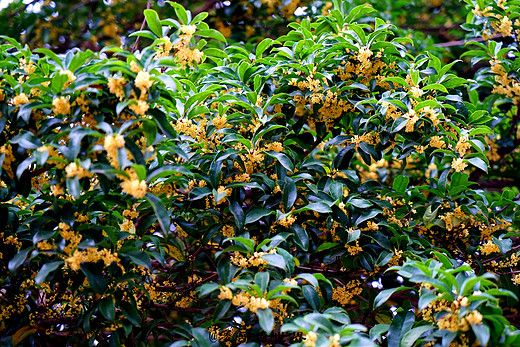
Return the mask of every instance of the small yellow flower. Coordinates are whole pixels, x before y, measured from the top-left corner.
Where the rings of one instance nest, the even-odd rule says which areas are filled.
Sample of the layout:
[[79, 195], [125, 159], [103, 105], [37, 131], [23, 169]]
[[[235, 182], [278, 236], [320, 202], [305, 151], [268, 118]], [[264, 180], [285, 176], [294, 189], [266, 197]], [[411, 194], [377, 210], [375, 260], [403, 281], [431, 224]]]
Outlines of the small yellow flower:
[[75, 162], [71, 162], [65, 169], [67, 177], [68, 178], [72, 178], [77, 176], [80, 179], [84, 177], [90, 177], [91, 175], [89, 172], [82, 167], [77, 165]]
[[453, 160], [451, 166], [456, 172], [460, 172], [464, 170], [467, 166], [467, 165], [463, 160], [462, 158], [457, 158]]
[[63, 97], [59, 97], [55, 99], [54, 99], [52, 103], [53, 105], [53, 112], [56, 114], [61, 114], [66, 115], [70, 114], [71, 109], [70, 104], [67, 98]]
[[144, 116], [148, 110], [149, 108], [149, 106], [147, 102], [142, 100], [137, 100], [137, 104], [133, 104], [129, 105], [130, 110], [134, 111], [137, 115], [142, 116]]
[[14, 106], [18, 106], [24, 104], [29, 103], [29, 100], [26, 94], [25, 93], [21, 93], [12, 98], [11, 102]]
[[137, 180], [139, 179], [127, 179], [122, 182], [121, 185], [123, 192], [124, 192], [133, 196], [134, 198], [139, 199], [143, 198], [146, 195], [148, 187], [147, 184], [144, 180], [142, 181]]

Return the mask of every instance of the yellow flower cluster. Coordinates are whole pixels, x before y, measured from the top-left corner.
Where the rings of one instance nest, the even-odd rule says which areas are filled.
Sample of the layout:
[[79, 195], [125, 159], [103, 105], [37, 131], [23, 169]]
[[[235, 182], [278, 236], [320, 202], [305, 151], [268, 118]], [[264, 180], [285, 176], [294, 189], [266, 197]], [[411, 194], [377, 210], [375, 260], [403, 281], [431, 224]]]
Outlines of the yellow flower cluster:
[[[445, 300], [436, 300], [429, 304], [425, 309], [421, 311], [424, 320], [436, 323], [439, 329], [455, 332], [460, 331], [469, 331], [470, 325], [477, 324], [477, 325], [482, 323], [482, 315], [476, 309], [462, 317], [460, 315], [460, 311], [462, 307], [468, 307], [469, 304], [468, 297], [459, 297], [452, 302]], [[437, 320], [434, 315], [445, 311], [447, 313]]]
[[270, 254], [275, 254], [277, 249], [273, 249], [268, 252], [254, 252], [253, 256], [247, 257], [243, 256], [240, 252], [236, 251], [234, 252], [234, 256], [231, 256], [231, 263], [245, 269], [253, 266], [256, 267], [263, 266], [267, 266], [268, 264], [262, 257], [263, 255]]
[[143, 198], [146, 195], [148, 187], [146, 182], [143, 180], [139, 180], [136, 178], [132, 179], [125, 179], [121, 184], [122, 191], [133, 196], [134, 198], [139, 199]]
[[403, 116], [407, 118], [408, 118], [405, 128], [405, 132], [413, 132], [415, 128], [415, 124], [419, 119], [419, 115], [412, 109], [411, 109]]
[[504, 67], [502, 66], [500, 61], [494, 59], [490, 61], [491, 70], [495, 75], [495, 84], [491, 93], [500, 94], [512, 99], [515, 105], [520, 105], [520, 83], [513, 78], [508, 76], [508, 74]]
[[456, 145], [456, 151], [458, 151], [460, 155], [460, 156], [464, 156], [468, 152], [471, 147], [471, 145], [468, 141], [468, 137], [466, 136], [461, 136], [459, 140]]
[[109, 92], [115, 95], [121, 100], [123, 100], [124, 96], [124, 91], [123, 87], [125, 82], [125, 77], [120, 77], [122, 78], [109, 78], [108, 81]]
[[148, 110], [149, 109], [149, 105], [146, 101], [142, 100], [137, 100], [137, 102], [135, 103], [133, 103], [128, 106], [130, 110], [131, 110], [136, 114], [139, 116], [144, 116]]
[[304, 341], [303, 342], [305, 347], [315, 347], [318, 335], [313, 331], [309, 331], [304, 337]]
[[50, 243], [46, 240], [44, 240], [37, 243], [37, 248], [42, 251], [46, 251], [51, 250], [56, 248], [56, 246], [54, 244]]
[[57, 97], [59, 98], [55, 98], [52, 102], [53, 106], [52, 112], [56, 114], [61, 114], [66, 115], [70, 114], [71, 110], [71, 107], [69, 101], [66, 97]]
[[86, 177], [91, 177], [91, 173], [84, 169], [83, 167], [79, 166], [74, 162], [73, 162], [68, 165], [67, 165], [65, 169], [67, 178], [71, 178], [78, 177], [78, 180], [79, 179]]
[[223, 186], [219, 186], [217, 190], [218, 195], [223, 195], [219, 200], [215, 202], [215, 205], [217, 205], [226, 201], [226, 197], [231, 195], [232, 191], [232, 189], [227, 189]]
[[[497, 13], [495, 13], [493, 7], [489, 6], [481, 9], [479, 5], [476, 5], [472, 12], [475, 16], [480, 17], [487, 17], [495, 19], [490, 21], [492, 30], [501, 35], [505, 37], [512, 36], [513, 32], [513, 22], [508, 17], [508, 16]], [[490, 30], [486, 29], [483, 33], [483, 38], [486, 40], [492, 38], [492, 34]], [[503, 10], [507, 9], [505, 8], [504, 1], [500, 0], [497, 2], [497, 6]], [[515, 23], [516, 26], [520, 26], [520, 21], [516, 18]]]
[[231, 237], [235, 236], [234, 228], [232, 226], [228, 225], [224, 225], [222, 229], [222, 233], [224, 237]]
[[232, 300], [233, 298], [233, 294], [230, 288], [226, 286], [221, 286], [220, 289], [220, 293], [218, 297], [221, 300]]
[[345, 248], [346, 248], [350, 255], [358, 255], [361, 251], [362, 253], [362, 249], [359, 245], [359, 240], [356, 240], [354, 245], [346, 244], [345, 243]]
[[119, 259], [116, 253], [112, 253], [110, 250], [106, 249], [99, 250], [93, 247], [91, 247], [81, 251], [75, 251], [72, 256], [71, 256], [65, 260], [65, 265], [74, 271], [79, 271], [82, 262], [97, 262], [101, 260], [104, 262], [105, 266], [109, 266], [113, 262], [119, 263]]
[[296, 86], [302, 91], [309, 90], [313, 92], [317, 92], [321, 90], [322, 88], [321, 83], [322, 82], [309, 76], [304, 80], [299, 81], [295, 78], [290, 81], [289, 80], [289, 85]]
[[20, 93], [20, 94], [15, 96], [11, 99], [10, 103], [15, 106], [18, 106], [29, 103], [30, 101], [28, 97], [25, 93]]
[[355, 295], [360, 295], [363, 290], [361, 287], [361, 282], [358, 280], [353, 280], [348, 282], [345, 286], [338, 286], [333, 289], [332, 299], [344, 306], [350, 304], [354, 304], [356, 303], [351, 301]]
[[[286, 228], [290, 228], [292, 224], [294, 224], [295, 223], [297, 218], [294, 216], [290, 215], [288, 216], [283, 218], [279, 220], [274, 224], [276, 225], [280, 225]], [[273, 226], [274, 228], [274, 225]]]
[[141, 93], [140, 100], [146, 99], [146, 96], [151, 86], [153, 85], [154, 81], [150, 80], [150, 75], [149, 73], [144, 71], [139, 71], [135, 79], [135, 86], [140, 89]]
[[418, 98], [420, 98], [424, 93], [424, 91], [418, 87], [414, 86], [410, 88], [410, 92], [412, 93], [413, 97]]
[[0, 154], [4, 154], [5, 155], [4, 159], [2, 163], [2, 169], [6, 171], [8, 175], [12, 178], [14, 177], [14, 173], [11, 165], [15, 160], [15, 158], [12, 151], [12, 146], [10, 145], [5, 145], [5, 144], [0, 147]]
[[517, 274], [512, 277], [512, 282], [516, 284], [518, 286], [520, 286], [520, 274]]
[[123, 136], [119, 134], [115, 135], [107, 135], [104, 140], [104, 147], [107, 152], [107, 157], [112, 167], [119, 169], [118, 154], [118, 149], [125, 147], [125, 141]]
[[158, 58], [165, 57], [169, 55], [173, 47], [173, 46], [169, 37], [168, 36], [164, 36], [162, 39], [165, 41], [159, 46], [159, 50], [156, 54], [157, 59]]
[[79, 244], [82, 238], [82, 236], [75, 232], [69, 229], [71, 228], [66, 224], [62, 222], [60, 222], [58, 228], [59, 226], [59, 232], [61, 237], [65, 240], [69, 242], [69, 244], [64, 248], [64, 252], [68, 255], [72, 254], [72, 252]]
[[464, 170], [467, 166], [467, 163], [464, 162], [462, 158], [456, 158], [452, 160], [451, 166], [454, 170], [455, 169], [456, 172], [460, 172]]
[[36, 67], [33, 61], [29, 59], [29, 62], [27, 63], [25, 58], [23, 57], [19, 60], [20, 66], [21, 70], [22, 69], [29, 75], [35, 72], [36, 68]]
[[492, 241], [490, 240], [480, 246], [480, 252], [484, 255], [488, 255], [492, 253], [499, 253], [500, 251], [499, 247]]
[[261, 298], [255, 297], [250, 294], [246, 292], [240, 292], [232, 298], [232, 304], [235, 306], [241, 306], [247, 309], [253, 313], [256, 313], [258, 309], [266, 309], [270, 307], [270, 301], [265, 299], [266, 298]]
[[69, 70], [64, 70], [59, 73], [62, 75], [67, 75], [68, 79], [65, 84], [64, 87], [67, 88], [73, 82], [78, 78], [74, 75], [74, 73]]
[[196, 30], [196, 26], [192, 25], [185, 26], [181, 26], [180, 30], [183, 34], [178, 37], [182, 40], [172, 47], [176, 50], [175, 57], [177, 57], [179, 63], [184, 67], [188, 64], [188, 65], [192, 66], [194, 62], [199, 64], [202, 60], [203, 53], [197, 49], [190, 49], [189, 45], [192, 37]]
[[229, 127], [229, 126], [227, 123], [227, 116], [225, 115], [218, 115], [212, 119], [212, 123], [218, 130]]
[[431, 137], [429, 145], [432, 147], [441, 149], [445, 147], [446, 145], [444, 141], [442, 141], [440, 136], [439, 136], [436, 135]]

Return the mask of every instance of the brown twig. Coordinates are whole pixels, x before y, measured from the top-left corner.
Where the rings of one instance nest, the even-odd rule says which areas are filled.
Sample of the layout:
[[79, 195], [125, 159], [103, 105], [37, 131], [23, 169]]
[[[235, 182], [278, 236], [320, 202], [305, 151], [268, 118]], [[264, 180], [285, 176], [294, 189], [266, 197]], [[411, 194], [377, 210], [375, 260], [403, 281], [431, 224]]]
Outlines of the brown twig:
[[33, 0], [33, 1], [19, 8], [13, 12], [9, 14], [8, 13], [8, 18], [11, 18], [19, 14], [20, 13], [25, 11], [29, 5], [32, 5], [38, 2], [40, 0]]
[[[501, 258], [502, 257], [503, 257], [502, 253], [501, 255], [491, 258], [487, 259], [482, 261], [482, 264], [485, 264], [496, 260]], [[510, 250], [511, 251], [509, 252], [514, 251], [520, 248], [520, 245], [518, 245], [514, 247]]]
[[218, 0], [212, 0], [205, 2], [201, 7], [193, 11], [193, 14], [196, 15], [202, 12], [205, 12], [209, 10], [215, 6], [216, 4], [222, 2]]
[[[140, 37], [141, 36], [137, 36], [136, 40], [133, 46], [132, 47], [131, 52], [133, 53], [137, 50], [138, 44]], [[140, 30], [143, 30], [145, 25], [146, 25], [146, 18], [145, 16], [141, 25]], [[147, 8], [145, 9], [150, 9], [152, 5], [152, 0], [148, 0], [147, 4]]]
[[[468, 40], [460, 40], [447, 42], [443, 43], [436, 44], [433, 46], [438, 47], [445, 47], [458, 46], [462, 46], [466, 44], [466, 43], [470, 41], [483, 42], [487, 40], [483, 38], [474, 38], [476, 39]], [[500, 34], [496, 35], [494, 35], [491, 39], [501, 38], [503, 36]]]

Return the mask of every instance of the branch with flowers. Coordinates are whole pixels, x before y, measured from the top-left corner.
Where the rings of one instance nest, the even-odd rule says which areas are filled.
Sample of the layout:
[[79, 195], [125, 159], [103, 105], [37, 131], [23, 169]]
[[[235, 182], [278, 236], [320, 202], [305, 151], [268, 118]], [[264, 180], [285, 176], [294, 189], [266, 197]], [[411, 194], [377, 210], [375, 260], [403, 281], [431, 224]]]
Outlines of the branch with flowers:
[[[0, 342], [7, 344], [32, 343], [190, 345], [269, 343], [299, 346], [384, 345], [430, 346], [441, 345], [516, 345], [518, 340], [516, 307], [519, 293], [518, 187], [494, 191], [478, 184], [482, 177], [503, 177], [501, 165], [514, 174], [515, 149], [501, 159], [497, 147], [515, 134], [516, 120], [509, 116], [518, 112], [515, 52], [490, 40], [465, 55], [491, 61], [471, 79], [459, 76], [453, 65], [428, 52], [413, 53], [410, 38], [401, 36], [367, 4], [350, 9], [338, 2], [328, 13], [293, 23], [286, 35], [264, 39], [254, 46], [227, 43], [225, 36], [205, 23], [206, 13], [193, 14], [177, 3], [169, 3], [177, 17], [163, 20], [153, 8], [145, 9], [146, 26], [132, 35], [141, 42], [134, 52], [112, 46], [99, 53], [77, 50], [58, 55], [50, 49], [31, 49], [8, 37], [0, 46], [3, 67], [0, 84], [1, 113], [0, 180], [0, 271]], [[499, 0], [495, 7], [468, 17], [469, 24], [503, 32], [509, 22], [516, 31], [512, 4]]]

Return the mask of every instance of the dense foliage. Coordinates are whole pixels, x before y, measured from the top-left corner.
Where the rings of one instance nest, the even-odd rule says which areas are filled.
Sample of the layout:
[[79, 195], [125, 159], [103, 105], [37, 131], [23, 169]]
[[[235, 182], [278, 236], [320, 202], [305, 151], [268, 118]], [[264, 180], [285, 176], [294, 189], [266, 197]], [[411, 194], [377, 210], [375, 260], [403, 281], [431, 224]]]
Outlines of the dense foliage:
[[[420, 36], [417, 43], [408, 34], [415, 16], [400, 18], [381, 2], [376, 6], [315, 2], [312, 18], [299, 18], [281, 34], [274, 28], [269, 37], [244, 43], [227, 43], [225, 32], [209, 28], [205, 11], [193, 15], [178, 3], [167, 3], [173, 18], [161, 20], [155, 9], [144, 9], [145, 26], [130, 36], [140, 41], [132, 47], [100, 46], [100, 52], [38, 45], [24, 45], [5, 35], [0, 48], [0, 344], [4, 345], [132, 345], [203, 346], [248, 344], [270, 346], [514, 346], [520, 344], [518, 301], [520, 280], [518, 167], [520, 83], [517, 45], [520, 32], [520, 1], [469, 1], [449, 15], [460, 21], [470, 38], [459, 63], [430, 37]], [[244, 2], [240, 6], [287, 6], [293, 2]], [[418, 1], [399, 5], [423, 11]]]

